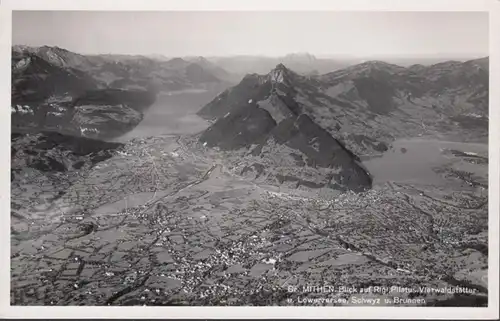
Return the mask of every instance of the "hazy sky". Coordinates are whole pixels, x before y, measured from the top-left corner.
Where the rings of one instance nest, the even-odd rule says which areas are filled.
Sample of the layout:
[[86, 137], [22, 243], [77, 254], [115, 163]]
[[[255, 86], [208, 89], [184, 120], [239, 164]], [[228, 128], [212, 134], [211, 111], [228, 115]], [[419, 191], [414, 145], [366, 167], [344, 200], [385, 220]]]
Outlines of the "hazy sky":
[[463, 57], [488, 55], [488, 14], [481, 12], [242, 12], [188, 12], [122, 12], [76, 11], [13, 11], [13, 44], [37, 45], [54, 45], [81, 53], [163, 54], [167, 56], [206, 55], [260, 54], [274, 56], [295, 52], [307, 52], [318, 55], [391, 56], [454, 56]]

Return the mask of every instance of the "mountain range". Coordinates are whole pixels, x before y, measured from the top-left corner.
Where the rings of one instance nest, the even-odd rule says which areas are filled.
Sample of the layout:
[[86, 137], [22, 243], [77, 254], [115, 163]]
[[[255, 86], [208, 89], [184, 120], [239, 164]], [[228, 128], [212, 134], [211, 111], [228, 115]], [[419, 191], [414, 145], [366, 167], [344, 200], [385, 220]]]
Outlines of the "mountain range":
[[237, 85], [223, 92], [197, 113], [201, 116], [214, 122], [198, 139], [203, 145], [228, 151], [245, 150], [251, 155], [259, 157], [260, 166], [271, 172], [275, 168], [280, 168], [280, 172], [271, 174], [278, 180], [309, 181], [308, 185], [344, 187], [353, 190], [362, 190], [371, 186], [370, 176], [359, 163], [360, 157], [372, 157], [388, 150], [395, 139], [421, 136], [466, 141], [476, 140], [488, 141], [488, 58], [463, 62], [451, 61], [428, 66], [418, 65], [403, 67], [379, 61], [370, 61], [326, 74], [315, 76], [305, 76], [292, 71], [283, 64], [279, 64], [266, 75], [249, 74]]
[[[372, 154], [384, 151], [396, 137], [451, 135], [468, 131], [456, 139], [487, 139], [489, 77], [488, 58], [462, 62], [450, 61], [429, 66], [413, 65], [407, 68], [378, 61], [370, 61], [326, 74], [315, 76], [304, 76], [293, 71], [280, 63], [266, 75], [249, 74], [237, 85], [225, 91], [199, 111], [199, 115], [216, 121], [209, 131], [215, 130], [227, 122], [224, 118], [230, 115], [232, 118], [245, 117], [250, 110], [261, 113], [278, 124], [284, 119], [305, 114], [331, 135], [359, 154]], [[220, 145], [225, 143], [210, 140], [209, 144]], [[233, 142], [239, 142], [241, 138], [235, 138]], [[233, 140], [229, 135], [224, 140]], [[236, 143], [234, 148], [242, 146]], [[251, 144], [256, 139], [250, 139]]]
[[141, 121], [144, 110], [154, 102], [158, 93], [190, 89], [203, 89], [221, 86], [226, 86], [228, 75], [223, 69], [213, 65], [205, 60], [189, 61], [179, 58], [164, 60], [141, 56], [113, 55], [82, 55], [57, 47], [44, 46], [40, 47], [14, 46], [12, 50], [12, 123], [14, 128], [29, 130], [35, 128], [98, 138], [118, 136], [131, 129]]
[[[342, 189], [363, 190], [371, 186], [371, 177], [359, 161], [388, 151], [395, 138], [420, 136], [470, 141], [486, 141], [488, 136], [489, 58], [466, 61], [448, 61], [431, 65], [412, 65], [404, 67], [380, 61], [370, 61], [345, 67], [334, 59], [320, 59], [308, 54], [292, 54], [278, 58], [246, 57], [207, 58], [198, 56], [170, 58], [158, 56], [102, 55], [82, 55], [57, 47], [13, 46], [12, 51], [12, 131], [55, 131], [61, 134], [94, 138], [110, 138], [119, 136], [135, 127], [142, 119], [144, 113], [159, 93], [198, 88], [226, 88], [231, 84], [239, 83], [221, 93], [199, 111], [198, 115], [214, 123], [198, 137], [203, 146], [229, 151], [243, 151], [255, 161], [247, 168], [279, 168], [279, 172], [273, 172], [272, 179], [280, 182], [315, 187], [329, 186]], [[256, 71], [241, 77], [237, 73], [254, 67]], [[279, 62], [264, 73], [257, 72], [274, 62]], [[317, 70], [332, 70], [320, 74]]]
[[[288, 305], [293, 302], [317, 299], [317, 293], [292, 293], [286, 287], [325, 281], [358, 289], [396, 287], [413, 290], [399, 292], [400, 306], [488, 306], [488, 186], [489, 58], [401, 66], [377, 60], [343, 66], [302, 53], [279, 58], [239, 57], [224, 58], [111, 55], [82, 55], [55, 47], [17, 47], [12, 48], [11, 219], [11, 305], [192, 305]], [[355, 305], [356, 293], [337, 293], [331, 298], [340, 301], [317, 304]], [[469, 293], [428, 293], [417, 289], [450, 289], [458, 286]], [[393, 299], [385, 293], [373, 293], [371, 300]]]
[[252, 56], [211, 57], [207, 57], [208, 60], [233, 74], [244, 76], [249, 73], [266, 73], [279, 63], [283, 63], [289, 68], [300, 74], [309, 75], [313, 75], [322, 74], [344, 68], [357, 61], [352, 59], [342, 59], [318, 58], [311, 54], [307, 53], [293, 53], [284, 56], [278, 57]]

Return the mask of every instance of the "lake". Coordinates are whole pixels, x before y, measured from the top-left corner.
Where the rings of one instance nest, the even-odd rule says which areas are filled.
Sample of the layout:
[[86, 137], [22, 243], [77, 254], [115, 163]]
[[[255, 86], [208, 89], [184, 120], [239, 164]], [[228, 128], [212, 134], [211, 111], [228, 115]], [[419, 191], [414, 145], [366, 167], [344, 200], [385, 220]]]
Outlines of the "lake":
[[[445, 185], [451, 183], [435, 172], [434, 167], [449, 166], [459, 170], [473, 173], [482, 177], [487, 177], [488, 166], [468, 163], [461, 158], [442, 151], [449, 149], [478, 154], [488, 158], [488, 145], [480, 143], [468, 143], [444, 141], [420, 138], [402, 139], [393, 142], [391, 149], [380, 156], [363, 161], [364, 165], [372, 175], [374, 185], [383, 184], [387, 182], [433, 185]], [[131, 131], [114, 140], [120, 142], [126, 142], [134, 138], [141, 138], [164, 135], [187, 135], [201, 132], [210, 126], [209, 122], [196, 115], [201, 108], [215, 98], [221, 91], [192, 90], [174, 92], [159, 95], [156, 101], [145, 113], [143, 120]]]
[[221, 91], [209, 91], [208, 90], [190, 90], [159, 94], [156, 101], [145, 113], [143, 120], [131, 131], [113, 140], [120, 142], [126, 142], [134, 138], [140, 138], [170, 134], [175, 135], [195, 134], [204, 130], [211, 124], [195, 114], [201, 109], [201, 108], [215, 98]]
[[415, 138], [416, 139], [404, 139], [398, 140], [393, 143], [393, 148], [386, 152], [381, 157], [377, 157], [364, 161], [363, 163], [374, 178], [374, 185], [381, 184], [388, 182], [441, 185], [450, 184], [432, 169], [439, 166], [447, 165], [451, 166], [455, 169], [470, 172], [483, 177], [487, 177], [488, 165], [483, 165], [471, 164], [458, 157], [443, 152], [444, 150], [451, 149], [469, 153], [474, 153], [481, 156], [488, 157], [488, 145], [477, 143], [464, 143]]

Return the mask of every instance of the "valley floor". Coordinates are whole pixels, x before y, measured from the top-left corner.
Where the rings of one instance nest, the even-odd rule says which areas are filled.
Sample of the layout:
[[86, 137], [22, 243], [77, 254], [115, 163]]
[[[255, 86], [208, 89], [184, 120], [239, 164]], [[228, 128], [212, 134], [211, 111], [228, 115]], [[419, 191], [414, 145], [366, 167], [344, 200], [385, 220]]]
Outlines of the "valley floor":
[[[475, 306], [487, 304], [488, 219], [487, 184], [449, 169], [442, 169], [436, 173], [451, 181], [449, 185], [396, 182], [382, 182], [366, 193], [329, 194], [324, 191], [287, 189], [242, 178], [234, 161], [196, 145], [190, 138], [166, 134], [155, 138], [131, 140], [124, 151], [86, 171], [63, 195], [52, 201], [42, 201], [59, 193], [58, 186], [51, 186], [37, 180], [34, 173], [26, 172], [26, 179], [12, 182], [11, 289], [11, 304], [16, 305], [448, 305]], [[487, 162], [474, 164], [487, 168]], [[315, 291], [308, 291], [308, 287], [317, 287]]]

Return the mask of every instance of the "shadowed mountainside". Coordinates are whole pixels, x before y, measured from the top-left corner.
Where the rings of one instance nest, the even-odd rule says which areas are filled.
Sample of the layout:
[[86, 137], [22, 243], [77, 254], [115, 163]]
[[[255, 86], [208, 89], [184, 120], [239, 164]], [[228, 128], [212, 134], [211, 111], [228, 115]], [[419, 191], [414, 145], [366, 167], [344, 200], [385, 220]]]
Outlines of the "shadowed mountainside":
[[[250, 154], [265, 159], [272, 158], [281, 171], [288, 163], [291, 167], [283, 173], [273, 175], [282, 183], [285, 176], [294, 181], [301, 181], [297, 168], [336, 168], [338, 172], [327, 171], [315, 176], [316, 187], [329, 186], [359, 190], [372, 186], [369, 174], [358, 164], [359, 156], [375, 155], [387, 151], [394, 140], [399, 137], [458, 135], [462, 139], [487, 139], [488, 107], [488, 79], [487, 58], [468, 62], [447, 62], [429, 66], [412, 66], [407, 68], [378, 61], [371, 61], [319, 76], [302, 76], [280, 64], [266, 75], [250, 74], [244, 77], [238, 85], [225, 91], [199, 111], [199, 115], [215, 122], [200, 137], [200, 142], [206, 146], [219, 148], [223, 150], [248, 150]], [[273, 167], [266, 166], [266, 171], [273, 171]]]
[[[448, 62], [427, 66], [413, 66], [406, 68], [378, 61], [371, 61], [319, 76], [302, 76], [280, 64], [267, 75], [249, 74], [236, 86], [225, 91], [202, 109], [198, 115], [213, 120], [220, 120], [228, 114], [239, 113], [242, 109], [259, 108], [268, 111], [275, 121], [279, 122], [292, 115], [307, 114], [315, 122], [357, 154], [364, 155], [376, 154], [386, 150], [392, 141], [398, 137], [457, 135], [462, 139], [471, 140], [487, 140], [488, 106], [488, 58], [463, 62]], [[464, 129], [468, 129], [465, 138], [463, 135]]]

